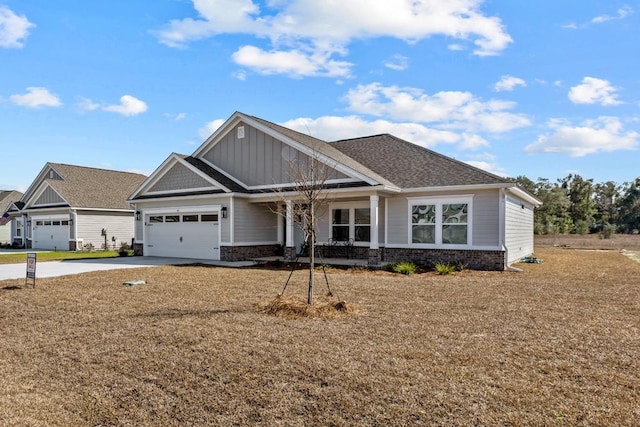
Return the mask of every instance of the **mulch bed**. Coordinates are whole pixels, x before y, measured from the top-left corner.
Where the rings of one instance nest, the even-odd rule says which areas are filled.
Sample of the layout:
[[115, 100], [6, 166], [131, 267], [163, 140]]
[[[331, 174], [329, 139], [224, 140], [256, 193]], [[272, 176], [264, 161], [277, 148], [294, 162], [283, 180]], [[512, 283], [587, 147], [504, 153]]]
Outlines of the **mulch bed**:
[[[203, 266], [150, 268], [101, 272], [38, 280], [36, 289], [26, 289], [22, 280], [0, 282], [0, 425], [439, 425], [561, 425], [636, 426], [640, 416], [640, 264], [614, 251], [594, 251], [542, 248], [535, 254], [543, 264], [518, 264], [524, 273], [465, 271], [448, 276], [427, 273], [405, 276], [384, 272], [330, 270], [329, 279], [337, 301], [346, 303], [347, 311], [327, 316], [271, 315], [266, 308], [275, 301], [289, 273], [285, 270], [212, 268]], [[306, 297], [306, 273], [300, 270], [282, 298]], [[145, 285], [123, 286], [129, 280], [145, 280]], [[318, 301], [324, 290], [319, 279]]]

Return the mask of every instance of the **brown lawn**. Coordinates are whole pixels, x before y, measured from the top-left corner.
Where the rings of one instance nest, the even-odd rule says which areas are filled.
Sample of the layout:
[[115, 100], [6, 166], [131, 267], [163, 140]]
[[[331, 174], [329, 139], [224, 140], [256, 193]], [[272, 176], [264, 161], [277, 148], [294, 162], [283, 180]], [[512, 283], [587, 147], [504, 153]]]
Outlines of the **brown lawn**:
[[[406, 277], [389, 273], [331, 270], [330, 283], [339, 296], [359, 309], [359, 313], [330, 319], [289, 319], [265, 314], [256, 309], [279, 293], [288, 273], [284, 270], [169, 267], [93, 273], [38, 281], [36, 289], [23, 289], [24, 280], [0, 282], [0, 425], [347, 425], [473, 425], [528, 426], [532, 425], [637, 426], [640, 422], [640, 264], [614, 251], [581, 251], [543, 247], [537, 254], [545, 263], [520, 265], [525, 273], [465, 271], [450, 277], [428, 273]], [[303, 296], [304, 271], [299, 271], [293, 291]], [[123, 281], [143, 278], [148, 284], [128, 288]]]

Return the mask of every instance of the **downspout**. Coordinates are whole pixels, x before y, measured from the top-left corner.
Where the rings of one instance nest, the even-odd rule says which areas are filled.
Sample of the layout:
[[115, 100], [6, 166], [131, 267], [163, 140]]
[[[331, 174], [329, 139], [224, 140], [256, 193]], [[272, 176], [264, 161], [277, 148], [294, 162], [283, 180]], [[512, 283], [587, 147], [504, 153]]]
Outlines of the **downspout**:
[[78, 228], [77, 219], [78, 219], [77, 215], [77, 211], [74, 209], [72, 209], [71, 212], [73, 222], [73, 233], [75, 242], [76, 250], [77, 251], [79, 250], [78, 245], [78, 234], [77, 232]]

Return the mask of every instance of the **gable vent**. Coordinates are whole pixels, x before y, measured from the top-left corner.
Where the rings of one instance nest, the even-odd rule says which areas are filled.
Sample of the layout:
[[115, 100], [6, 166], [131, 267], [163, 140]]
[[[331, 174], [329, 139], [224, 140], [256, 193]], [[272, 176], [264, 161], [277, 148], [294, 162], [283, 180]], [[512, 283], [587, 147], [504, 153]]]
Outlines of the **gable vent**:
[[237, 138], [239, 139], [243, 139], [245, 136], [245, 130], [244, 126], [239, 126], [237, 129]]

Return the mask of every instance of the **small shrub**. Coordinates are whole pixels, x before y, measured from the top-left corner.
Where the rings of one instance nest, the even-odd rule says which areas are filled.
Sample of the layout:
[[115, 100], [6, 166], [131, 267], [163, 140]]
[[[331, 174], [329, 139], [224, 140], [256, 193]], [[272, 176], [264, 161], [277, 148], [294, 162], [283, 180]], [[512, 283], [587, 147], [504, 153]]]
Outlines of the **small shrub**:
[[602, 229], [599, 235], [601, 239], [611, 239], [616, 229], [615, 225], [609, 224], [610, 223], [605, 223], [602, 228]]
[[390, 268], [393, 272], [401, 274], [409, 275], [415, 273], [417, 269], [417, 267], [414, 263], [410, 262], [398, 262], [393, 264], [392, 264]]
[[457, 266], [453, 264], [445, 263], [437, 262], [434, 267], [437, 274], [442, 275], [448, 275], [453, 273], [457, 270]]

